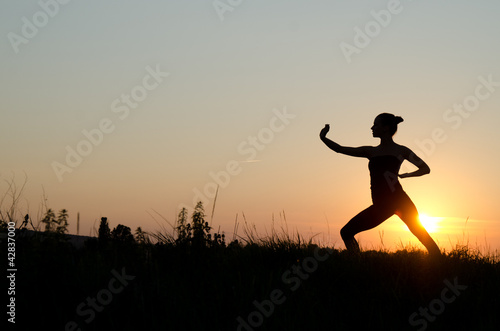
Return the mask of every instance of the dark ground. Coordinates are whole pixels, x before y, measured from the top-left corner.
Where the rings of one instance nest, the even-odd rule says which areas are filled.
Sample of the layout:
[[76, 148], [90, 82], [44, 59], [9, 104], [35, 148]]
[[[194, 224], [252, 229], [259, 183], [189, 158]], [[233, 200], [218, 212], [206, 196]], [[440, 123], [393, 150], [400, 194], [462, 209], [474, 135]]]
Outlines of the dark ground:
[[438, 261], [419, 251], [399, 251], [395, 253], [369, 251], [353, 256], [344, 251], [320, 249], [313, 245], [289, 242], [204, 247], [182, 244], [151, 245], [117, 242], [99, 243], [97, 239], [89, 241], [79, 250], [59, 237], [18, 236], [16, 246], [16, 330], [279, 330], [500, 330], [500, 264], [473, 254], [465, 249], [456, 250]]

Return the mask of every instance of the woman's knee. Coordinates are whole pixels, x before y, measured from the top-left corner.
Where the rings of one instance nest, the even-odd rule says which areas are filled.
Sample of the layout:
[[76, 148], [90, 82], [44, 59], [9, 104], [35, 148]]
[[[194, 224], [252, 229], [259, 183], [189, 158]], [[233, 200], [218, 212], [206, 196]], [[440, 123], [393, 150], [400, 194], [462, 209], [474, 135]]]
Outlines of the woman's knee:
[[355, 234], [351, 231], [349, 229], [346, 224], [340, 231], [341, 238], [344, 240], [353, 238]]

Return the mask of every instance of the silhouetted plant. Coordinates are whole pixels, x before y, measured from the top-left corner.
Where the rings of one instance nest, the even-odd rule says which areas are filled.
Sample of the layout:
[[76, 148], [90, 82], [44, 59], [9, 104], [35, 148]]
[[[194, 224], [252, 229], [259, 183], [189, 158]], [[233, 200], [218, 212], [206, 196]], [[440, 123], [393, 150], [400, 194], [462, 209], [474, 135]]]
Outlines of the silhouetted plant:
[[[196, 247], [204, 247], [213, 245], [210, 232], [211, 228], [205, 220], [205, 214], [203, 204], [201, 201], [197, 203], [191, 218], [192, 222], [188, 224], [188, 213], [186, 208], [183, 208], [178, 215], [177, 224], [175, 228], [177, 235], [176, 244], [182, 244], [180, 245], [190, 244]], [[222, 242], [222, 237], [217, 237], [215, 242]]]
[[0, 232], [8, 231], [7, 230], [8, 226], [8, 222], [4, 221], [5, 220], [0, 219]]
[[[24, 220], [20, 227], [18, 228], [21, 229], [26, 228], [30, 219], [29, 214], [26, 214], [24, 218]], [[33, 229], [34, 227], [32, 223]]]
[[55, 231], [55, 232], [60, 234], [64, 234], [68, 232], [67, 228], [68, 226], [68, 216], [67, 211], [66, 209], [62, 209], [59, 213], [59, 214], [56, 221], [57, 225]]
[[58, 215], [56, 219], [55, 212], [51, 209], [48, 209], [44, 217], [41, 222], [45, 225], [45, 232], [53, 232], [59, 234], [64, 234], [67, 232], [68, 222], [67, 220], [68, 218], [67, 210], [65, 209], [60, 210]]
[[98, 237], [99, 243], [103, 244], [107, 243], [110, 239], [111, 238], [109, 225], [106, 217], [102, 217], [101, 220], [98, 232]]
[[133, 235], [132, 235], [130, 227], [122, 225], [123, 224], [119, 224], [114, 228], [111, 233], [111, 240], [116, 241], [124, 243], [133, 243], [135, 240]]
[[135, 232], [135, 239], [138, 244], [150, 244], [151, 242], [149, 238], [148, 233], [143, 231], [141, 227], [138, 227]]
[[178, 216], [176, 229], [177, 233], [177, 236], [176, 243], [185, 243], [190, 240], [191, 236], [191, 226], [187, 221], [188, 216], [187, 209], [183, 207]]
[[[27, 183], [27, 175], [25, 174], [24, 182], [19, 186], [17, 184], [14, 176], [9, 180], [5, 180], [8, 187], [4, 195], [0, 197], [0, 228], [7, 228], [8, 223], [12, 222], [17, 225], [17, 221], [19, 213], [18, 204], [22, 197], [24, 189]], [[4, 202], [8, 202], [8, 205], [4, 207]]]
[[41, 222], [44, 224], [45, 224], [45, 232], [53, 232], [56, 227], [56, 221], [55, 214], [52, 209], [48, 209], [45, 216], [42, 220]]
[[215, 233], [214, 236], [213, 241], [211, 238], [211, 234], [208, 234], [208, 236], [210, 243], [211, 246], [220, 247], [226, 247], [225, 238], [225, 234]]
[[203, 205], [201, 201], [197, 203], [192, 216], [192, 223], [193, 235], [192, 239], [193, 245], [200, 247], [201, 246], [205, 246], [210, 240], [210, 233], [211, 228], [205, 220], [205, 215]]

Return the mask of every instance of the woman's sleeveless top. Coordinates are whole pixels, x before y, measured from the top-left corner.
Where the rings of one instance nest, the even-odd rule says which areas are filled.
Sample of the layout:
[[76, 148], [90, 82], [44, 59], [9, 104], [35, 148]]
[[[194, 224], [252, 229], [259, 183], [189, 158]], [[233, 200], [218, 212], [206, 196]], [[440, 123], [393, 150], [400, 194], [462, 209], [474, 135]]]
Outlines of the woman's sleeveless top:
[[375, 200], [389, 198], [393, 197], [394, 195], [403, 191], [398, 179], [398, 175], [402, 162], [398, 157], [391, 155], [382, 155], [369, 158], [369, 165], [371, 184], [372, 198]]

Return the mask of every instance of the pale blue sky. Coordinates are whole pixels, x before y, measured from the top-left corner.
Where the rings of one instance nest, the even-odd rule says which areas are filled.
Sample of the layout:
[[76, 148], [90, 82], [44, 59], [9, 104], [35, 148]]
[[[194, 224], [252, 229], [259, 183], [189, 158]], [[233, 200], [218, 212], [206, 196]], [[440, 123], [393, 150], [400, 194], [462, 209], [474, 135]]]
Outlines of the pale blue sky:
[[[230, 160], [243, 161], [248, 157], [238, 152], [238, 146], [268, 127], [276, 108], [297, 116], [255, 157], [260, 162], [240, 163], [241, 171], [220, 191], [214, 223], [230, 233], [236, 213], [244, 215], [260, 229], [269, 228], [272, 215], [285, 210], [290, 227], [313, 233], [325, 231], [325, 214], [337, 241], [339, 227], [370, 203], [367, 162], [329, 153], [316, 136], [325, 123], [332, 124], [331, 138], [349, 146], [376, 144], [369, 129], [378, 112], [392, 112], [405, 118], [395, 139], [420, 153], [434, 171], [427, 177], [402, 181], [418, 208], [430, 215], [497, 221], [500, 177], [498, 169], [500, 87], [489, 95], [456, 130], [442, 118], [447, 109], [474, 94], [481, 76], [500, 83], [499, 1], [400, 1], [398, 14], [348, 63], [340, 47], [341, 42], [355, 45], [355, 26], [363, 30], [374, 18], [370, 11], [386, 10], [391, 1], [243, 1], [220, 19], [211, 1], [69, 1], [16, 52], [9, 41], [9, 32], [23, 37], [23, 16], [30, 20], [42, 10], [37, 1], [7, 2], [0, 3], [0, 74], [1, 140], [0, 180], [15, 176], [20, 181], [25, 171], [29, 179], [25, 196], [35, 214], [44, 188], [51, 209], [67, 208], [73, 221], [70, 228], [74, 233], [76, 212], [81, 212], [84, 231], [89, 232], [94, 221], [106, 215], [112, 223], [154, 229], [157, 225], [148, 214], [153, 208], [173, 222], [179, 204], [191, 204], [195, 188], [202, 189], [213, 180], [208, 173], [223, 171]], [[115, 126], [72, 173], [65, 173], [60, 183], [51, 166], [53, 162], [65, 163], [67, 145], [74, 149], [85, 138], [81, 131], [96, 129], [105, 117]], [[148, 67], [170, 73], [123, 121], [112, 110], [111, 103], [143, 83]], [[431, 153], [425, 153], [417, 141], [428, 139], [435, 128], [442, 129], [448, 138]]]

